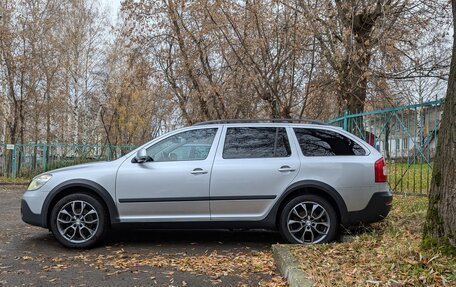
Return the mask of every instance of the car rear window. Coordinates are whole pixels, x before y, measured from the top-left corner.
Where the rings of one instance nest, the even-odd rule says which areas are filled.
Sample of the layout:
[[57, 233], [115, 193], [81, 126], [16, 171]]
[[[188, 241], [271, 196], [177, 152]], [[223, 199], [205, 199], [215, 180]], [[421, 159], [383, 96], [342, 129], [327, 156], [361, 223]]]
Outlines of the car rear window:
[[291, 152], [288, 137], [285, 128], [281, 127], [233, 127], [227, 129], [223, 153], [223, 159], [256, 158], [263, 158], [286, 157], [290, 156]]
[[301, 148], [302, 152], [305, 156], [347, 156], [352, 155], [361, 156], [366, 155], [366, 151], [357, 143], [351, 139], [341, 134], [334, 131], [319, 129], [293, 128]]

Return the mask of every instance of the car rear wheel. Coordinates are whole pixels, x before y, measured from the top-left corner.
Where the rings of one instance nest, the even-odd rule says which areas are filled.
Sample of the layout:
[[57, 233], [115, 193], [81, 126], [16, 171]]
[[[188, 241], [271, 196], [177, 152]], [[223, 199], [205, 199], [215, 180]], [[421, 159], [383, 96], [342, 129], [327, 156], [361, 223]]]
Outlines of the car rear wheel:
[[280, 216], [280, 231], [285, 240], [291, 243], [310, 244], [331, 242], [337, 234], [338, 224], [337, 214], [331, 204], [324, 198], [314, 195], [302, 195], [290, 200], [283, 209]]
[[56, 239], [64, 246], [70, 248], [91, 248], [103, 238], [107, 230], [108, 222], [106, 210], [102, 204], [95, 198], [87, 194], [81, 193], [67, 195], [59, 200], [54, 206], [52, 210], [50, 222], [50, 228]]

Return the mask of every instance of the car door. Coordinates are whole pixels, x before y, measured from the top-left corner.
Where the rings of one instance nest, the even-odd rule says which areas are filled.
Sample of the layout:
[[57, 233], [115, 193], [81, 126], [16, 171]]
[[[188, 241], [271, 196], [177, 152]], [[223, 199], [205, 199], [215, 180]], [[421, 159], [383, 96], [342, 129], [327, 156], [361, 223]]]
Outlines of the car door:
[[296, 148], [290, 141], [290, 131], [286, 127], [274, 126], [231, 126], [227, 125], [224, 129], [217, 152], [212, 171], [210, 190], [211, 202], [211, 220], [259, 220], [265, 217], [280, 193], [284, 191], [296, 176], [300, 168], [300, 162]]
[[217, 126], [208, 128], [195, 128], [173, 134], [147, 147], [146, 152], [154, 161], [139, 163], [132, 162], [133, 156], [124, 162], [118, 170], [116, 185], [116, 196], [120, 218], [122, 222], [149, 222], [172, 221], [202, 221], [210, 219], [209, 200], [209, 188], [210, 176], [217, 143], [221, 132]]

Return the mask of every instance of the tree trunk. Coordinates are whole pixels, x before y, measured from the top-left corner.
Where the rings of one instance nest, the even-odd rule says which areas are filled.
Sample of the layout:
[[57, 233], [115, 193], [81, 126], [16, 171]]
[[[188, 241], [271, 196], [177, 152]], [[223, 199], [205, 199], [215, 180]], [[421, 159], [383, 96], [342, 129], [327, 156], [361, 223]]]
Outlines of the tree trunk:
[[355, 52], [362, 55], [356, 62], [348, 60], [343, 64], [343, 70], [341, 73], [342, 77], [339, 94], [340, 94], [343, 101], [341, 105], [350, 114], [355, 114], [364, 112], [364, 108], [367, 91], [367, 79], [365, 75], [366, 71], [368, 71], [370, 62], [370, 55], [361, 48]]
[[[429, 193], [429, 203], [424, 230], [423, 242], [425, 247], [437, 247], [449, 251], [450, 246], [456, 249], [456, 144], [456, 43], [454, 40], [448, 87], [443, 114], [440, 127], [431, 185]], [[454, 29], [456, 29], [456, 0], [452, 0]]]
[[[367, 71], [368, 73], [371, 57], [371, 51], [372, 47], [368, 43], [373, 40], [371, 37], [371, 32], [376, 22], [376, 20], [382, 13], [375, 11], [370, 14], [360, 14], [353, 17], [353, 23], [345, 21], [346, 29], [351, 31], [354, 35], [354, 40], [346, 42], [346, 59], [342, 62], [341, 69], [339, 73], [339, 93], [341, 102], [339, 106], [344, 108], [342, 112], [346, 112], [353, 114], [363, 113], [367, 94]], [[363, 117], [359, 116], [351, 119], [351, 131], [361, 137], [364, 133]]]

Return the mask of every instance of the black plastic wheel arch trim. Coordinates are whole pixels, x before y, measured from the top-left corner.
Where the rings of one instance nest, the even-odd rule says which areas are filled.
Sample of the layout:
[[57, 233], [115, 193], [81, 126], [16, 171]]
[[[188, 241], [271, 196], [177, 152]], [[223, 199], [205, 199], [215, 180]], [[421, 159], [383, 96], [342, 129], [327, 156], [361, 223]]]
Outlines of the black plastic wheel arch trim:
[[375, 192], [370, 199], [367, 205], [364, 209], [356, 211], [348, 211], [345, 202], [339, 193], [332, 187], [322, 182], [310, 180], [303, 180], [295, 183], [289, 186], [277, 201], [267, 216], [263, 221], [265, 223], [269, 226], [275, 224], [279, 209], [285, 198], [294, 191], [307, 188], [315, 188], [320, 190], [332, 199], [336, 204], [340, 214], [340, 224], [347, 227], [353, 225], [376, 222], [382, 220], [387, 217], [391, 209], [392, 194], [388, 191]]
[[47, 228], [48, 224], [47, 220], [50, 212], [49, 208], [51, 203], [56, 196], [61, 192], [69, 188], [76, 187], [86, 188], [92, 191], [103, 200], [106, 205], [108, 209], [109, 214], [111, 223], [116, 223], [120, 222], [119, 217], [118, 210], [114, 201], [112, 197], [104, 187], [95, 182], [89, 180], [83, 179], [73, 179], [64, 182], [58, 185], [51, 190], [49, 194], [46, 198], [43, 205], [42, 210], [42, 222], [41, 226]]
[[324, 193], [332, 199], [336, 203], [336, 207], [340, 214], [340, 220], [342, 224], [347, 217], [348, 211], [345, 203], [343, 199], [339, 193], [335, 189], [329, 185], [319, 181], [311, 180], [304, 180], [296, 182], [289, 186], [281, 196], [274, 206], [271, 211], [274, 215], [275, 219], [279, 210], [279, 208], [283, 202], [284, 199], [293, 192], [301, 189], [312, 188], [317, 189]]

